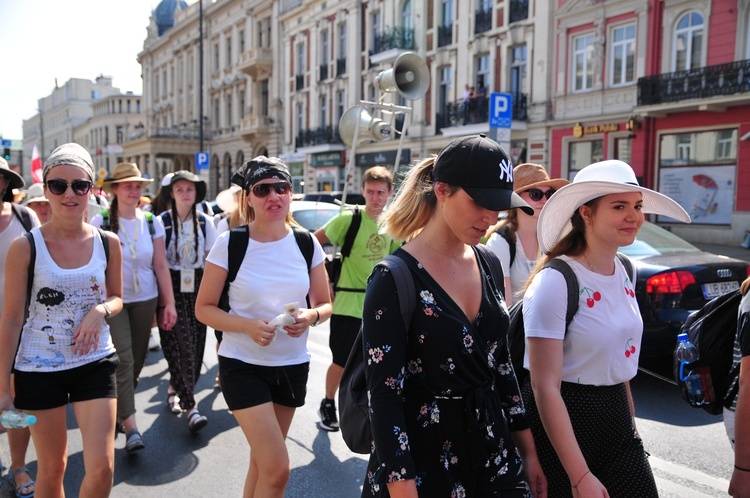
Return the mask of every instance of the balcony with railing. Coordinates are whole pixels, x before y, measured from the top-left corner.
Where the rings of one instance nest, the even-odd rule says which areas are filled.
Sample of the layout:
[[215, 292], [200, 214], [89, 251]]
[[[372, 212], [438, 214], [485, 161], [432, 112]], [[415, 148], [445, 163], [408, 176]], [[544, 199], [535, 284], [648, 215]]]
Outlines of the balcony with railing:
[[319, 81], [323, 81], [328, 79], [329, 70], [329, 66], [328, 63], [324, 63], [326, 64], [320, 64], [319, 67]]
[[303, 74], [299, 74], [295, 75], [295, 90], [298, 91], [303, 90], [305, 87], [305, 75]]
[[253, 78], [257, 78], [262, 75], [270, 75], [273, 67], [273, 52], [272, 48], [264, 47], [257, 47], [245, 51], [240, 54], [240, 59], [238, 65], [239, 70]]
[[346, 74], [347, 61], [346, 58], [338, 58], [336, 61], [336, 77], [340, 77]]
[[339, 134], [338, 127], [330, 126], [325, 126], [317, 128], [301, 130], [295, 138], [295, 144], [296, 148], [300, 148], [331, 144], [344, 144]]
[[394, 49], [415, 50], [414, 30], [412, 28], [400, 27], [392, 27], [386, 28], [380, 33], [376, 34], [374, 39], [373, 54], [381, 53]]
[[[464, 126], [473, 124], [488, 123], [488, 109], [489, 99], [485, 97], [466, 100], [462, 99], [447, 103], [445, 112], [436, 114], [437, 129], [447, 127]], [[514, 94], [512, 101], [512, 120], [525, 121], [528, 119], [527, 108], [527, 98], [526, 94]]]
[[251, 115], [242, 119], [240, 125], [240, 135], [246, 140], [254, 140], [261, 136], [265, 136], [274, 132], [279, 131], [279, 127], [275, 124], [273, 119], [270, 116], [264, 115], [259, 116]]
[[639, 78], [638, 83], [638, 106], [654, 105], [677, 102], [692, 99], [701, 99], [750, 92], [750, 60], [744, 60], [731, 63], [702, 67], [694, 70], [680, 71]]
[[475, 35], [492, 29], [492, 8], [486, 9], [480, 8], [475, 11]]
[[528, 18], [529, 3], [528, 0], [510, 0], [509, 18], [509, 22], [511, 23], [524, 20]]
[[442, 47], [448, 45], [450, 45], [453, 41], [453, 25], [443, 25], [438, 27], [438, 47]]

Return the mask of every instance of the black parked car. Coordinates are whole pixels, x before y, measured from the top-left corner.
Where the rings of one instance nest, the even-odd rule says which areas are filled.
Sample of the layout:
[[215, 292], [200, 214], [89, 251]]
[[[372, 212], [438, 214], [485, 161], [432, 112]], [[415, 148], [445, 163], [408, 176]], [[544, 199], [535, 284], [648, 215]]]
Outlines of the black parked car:
[[689, 314], [698, 309], [715, 297], [738, 288], [740, 284], [749, 274], [748, 262], [704, 252], [676, 235], [650, 222], [645, 222], [634, 243], [619, 250], [631, 258], [637, 269], [636, 296], [644, 323], [644, 331], [641, 352], [642, 358], [672, 354], [679, 330]]

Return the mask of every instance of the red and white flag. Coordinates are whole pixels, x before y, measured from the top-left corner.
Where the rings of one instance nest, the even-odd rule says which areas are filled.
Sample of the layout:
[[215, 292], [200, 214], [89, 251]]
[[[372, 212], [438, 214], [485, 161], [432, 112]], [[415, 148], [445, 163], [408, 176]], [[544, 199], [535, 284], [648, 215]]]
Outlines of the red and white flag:
[[31, 169], [31, 173], [32, 179], [34, 183], [42, 183], [43, 179], [42, 176], [43, 170], [41, 157], [40, 156], [36, 145], [34, 145], [32, 152]]

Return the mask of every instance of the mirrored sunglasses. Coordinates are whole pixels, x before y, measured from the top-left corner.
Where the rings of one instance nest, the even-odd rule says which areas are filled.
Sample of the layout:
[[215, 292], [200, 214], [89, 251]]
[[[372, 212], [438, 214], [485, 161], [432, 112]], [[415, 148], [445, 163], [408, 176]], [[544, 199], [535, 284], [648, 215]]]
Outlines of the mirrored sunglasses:
[[279, 196], [287, 194], [291, 191], [291, 187], [288, 183], [284, 182], [278, 182], [276, 183], [270, 183], [258, 184], [252, 187], [252, 191], [255, 196], [259, 198], [263, 198], [269, 195], [272, 188]]
[[540, 201], [544, 197], [546, 197], [548, 201], [555, 192], [555, 189], [550, 189], [545, 192], [539, 189], [534, 188], [526, 191], [528, 194], [531, 200], [536, 202]]
[[61, 195], [65, 193], [68, 187], [71, 187], [75, 195], [82, 196], [88, 194], [92, 186], [92, 182], [87, 180], [75, 180], [70, 184], [63, 180], [59, 179], [46, 180], [46, 186], [51, 193], [55, 195]]

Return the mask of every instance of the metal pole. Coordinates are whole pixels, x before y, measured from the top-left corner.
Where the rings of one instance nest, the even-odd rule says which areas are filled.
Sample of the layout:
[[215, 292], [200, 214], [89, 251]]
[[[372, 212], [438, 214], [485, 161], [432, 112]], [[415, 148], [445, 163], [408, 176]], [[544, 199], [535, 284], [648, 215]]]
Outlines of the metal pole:
[[204, 107], [203, 98], [203, 85], [204, 71], [203, 48], [203, 1], [199, 0], [199, 117], [199, 151], [204, 152], [204, 126], [203, 111]]

